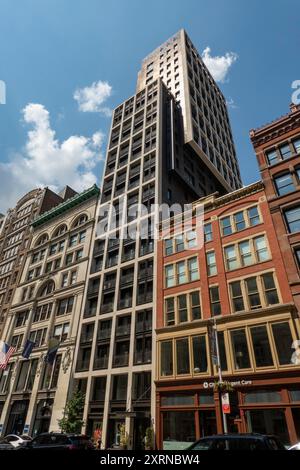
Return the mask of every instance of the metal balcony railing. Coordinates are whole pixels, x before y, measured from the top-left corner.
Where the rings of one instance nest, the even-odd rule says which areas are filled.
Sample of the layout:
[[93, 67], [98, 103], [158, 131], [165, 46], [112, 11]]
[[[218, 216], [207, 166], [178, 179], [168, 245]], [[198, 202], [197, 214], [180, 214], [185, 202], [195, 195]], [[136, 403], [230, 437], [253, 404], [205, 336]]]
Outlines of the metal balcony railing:
[[118, 355], [114, 355], [113, 364], [113, 366], [117, 367], [120, 366], [127, 366], [128, 364], [129, 355], [127, 352], [126, 354]]

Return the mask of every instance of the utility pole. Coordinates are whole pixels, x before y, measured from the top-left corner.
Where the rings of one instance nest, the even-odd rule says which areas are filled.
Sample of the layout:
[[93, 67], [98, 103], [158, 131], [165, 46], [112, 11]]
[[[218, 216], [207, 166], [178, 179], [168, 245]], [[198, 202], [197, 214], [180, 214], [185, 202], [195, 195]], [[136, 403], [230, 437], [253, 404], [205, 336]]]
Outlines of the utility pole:
[[[219, 379], [219, 383], [223, 383], [222, 372], [220, 357], [219, 347], [218, 336], [216, 320], [214, 317], [214, 323], [213, 327], [214, 331], [214, 336], [216, 348], [217, 366]], [[225, 415], [223, 408], [222, 401], [221, 399], [221, 404], [223, 423], [224, 433], [226, 434], [228, 433], [227, 418], [226, 413]]]

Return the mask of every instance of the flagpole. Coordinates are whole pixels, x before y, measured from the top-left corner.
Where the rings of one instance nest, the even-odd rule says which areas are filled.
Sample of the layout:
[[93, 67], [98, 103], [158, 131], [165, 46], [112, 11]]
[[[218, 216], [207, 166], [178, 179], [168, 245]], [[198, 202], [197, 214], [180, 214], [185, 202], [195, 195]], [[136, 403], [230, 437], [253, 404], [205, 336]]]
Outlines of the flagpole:
[[[218, 336], [216, 318], [214, 318], [214, 325], [213, 325], [215, 337], [216, 348], [217, 364], [219, 380], [219, 383], [223, 383], [222, 372], [220, 356], [219, 347]], [[223, 410], [222, 399], [221, 402], [221, 406], [223, 422], [224, 434], [227, 434], [228, 432], [227, 417]]]

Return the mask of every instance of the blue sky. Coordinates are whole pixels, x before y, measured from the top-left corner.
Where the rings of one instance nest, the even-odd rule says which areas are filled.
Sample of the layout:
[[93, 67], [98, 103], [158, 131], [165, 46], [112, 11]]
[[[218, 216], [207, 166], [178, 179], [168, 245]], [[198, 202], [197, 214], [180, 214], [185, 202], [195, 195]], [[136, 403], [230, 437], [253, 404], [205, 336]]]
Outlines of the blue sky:
[[[0, 211], [6, 210], [26, 190], [37, 184], [48, 184], [56, 188], [69, 182], [79, 188], [92, 181], [95, 173], [99, 184], [102, 172], [106, 141], [110, 120], [104, 107], [112, 108], [134, 93], [137, 74], [142, 58], [183, 26], [200, 52], [209, 47], [213, 57], [233, 52], [239, 56], [229, 69], [224, 82], [219, 84], [226, 98], [235, 105], [229, 109], [244, 185], [259, 179], [254, 153], [249, 140], [249, 130], [270, 121], [287, 112], [292, 92], [291, 83], [300, 78], [299, 50], [300, 46], [300, 3], [296, 0], [278, 0], [274, 2], [227, 0], [154, 0], [150, 1], [140, 0], [0, 0], [0, 80], [5, 81], [7, 89], [6, 104], [0, 106]], [[95, 112], [83, 112], [74, 97], [75, 90], [82, 89], [100, 81], [107, 83], [107, 97]]]

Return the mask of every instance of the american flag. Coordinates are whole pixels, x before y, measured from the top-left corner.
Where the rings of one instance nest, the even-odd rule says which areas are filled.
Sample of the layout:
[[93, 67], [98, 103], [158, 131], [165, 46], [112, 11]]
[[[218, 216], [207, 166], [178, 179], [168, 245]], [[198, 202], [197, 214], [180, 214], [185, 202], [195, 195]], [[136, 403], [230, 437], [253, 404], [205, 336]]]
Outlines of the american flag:
[[0, 369], [5, 369], [9, 360], [11, 356], [15, 351], [15, 348], [10, 346], [6, 343], [5, 342], [0, 340]]

